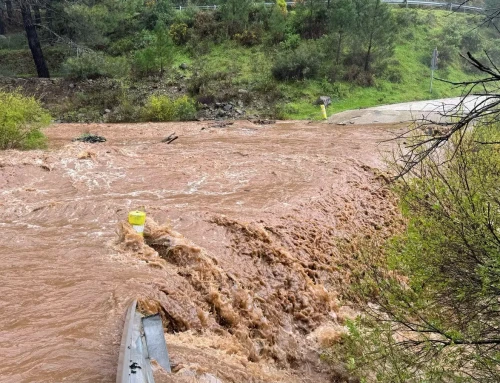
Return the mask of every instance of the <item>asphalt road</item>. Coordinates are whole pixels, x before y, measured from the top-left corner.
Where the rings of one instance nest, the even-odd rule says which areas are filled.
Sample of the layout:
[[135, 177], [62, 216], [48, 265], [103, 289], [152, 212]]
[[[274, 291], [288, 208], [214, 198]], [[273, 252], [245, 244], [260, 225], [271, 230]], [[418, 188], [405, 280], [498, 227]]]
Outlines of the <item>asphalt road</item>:
[[[431, 119], [437, 122], [444, 121], [447, 119], [446, 115], [451, 113], [455, 114], [459, 112], [467, 112], [480, 103], [485, 101], [486, 96], [470, 96], [463, 99], [461, 97], [433, 100], [419, 101], [388, 105], [342, 112], [333, 115], [328, 119], [328, 123], [341, 125], [383, 123], [403, 123], [419, 119]], [[458, 104], [463, 100], [462, 107]]]

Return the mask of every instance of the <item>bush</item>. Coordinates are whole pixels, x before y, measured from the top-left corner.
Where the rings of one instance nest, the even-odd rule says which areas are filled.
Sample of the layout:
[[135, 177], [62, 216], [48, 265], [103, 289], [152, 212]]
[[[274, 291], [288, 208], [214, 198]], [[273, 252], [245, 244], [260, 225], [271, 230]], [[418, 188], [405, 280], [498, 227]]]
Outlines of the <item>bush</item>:
[[151, 121], [185, 121], [194, 119], [196, 114], [196, 108], [195, 103], [193, 100], [186, 96], [181, 97], [175, 100], [173, 100], [169, 97], [165, 95], [159, 95], [157, 96], [150, 96], [143, 110], [144, 119]]
[[129, 65], [126, 59], [122, 57], [113, 57], [107, 56], [101, 53], [93, 52], [85, 52], [80, 55], [81, 56], [68, 58], [63, 65], [63, 70], [68, 77], [76, 79], [94, 79], [103, 77], [112, 78], [121, 78], [126, 77], [129, 72]]
[[45, 137], [40, 129], [50, 124], [51, 118], [48, 112], [43, 109], [38, 101], [32, 97], [25, 97], [16, 92], [12, 93], [0, 92], [0, 149], [32, 149], [45, 147], [46, 141]]
[[[500, 382], [500, 365], [498, 340], [500, 335], [500, 307], [498, 299], [500, 267], [499, 259], [500, 249], [499, 229], [500, 217], [500, 152], [494, 143], [500, 140], [499, 125], [478, 123], [474, 128], [457, 137], [453, 137], [435, 153], [428, 155], [397, 188], [401, 197], [401, 207], [407, 222], [404, 232], [387, 245], [387, 260], [374, 267], [372, 253], [366, 260], [372, 270], [363, 277], [372, 276], [361, 287], [367, 301], [371, 302], [363, 319], [349, 325], [349, 336], [342, 342], [346, 347], [344, 359], [349, 367], [364, 378], [376, 377], [376, 382]], [[404, 145], [413, 145], [424, 140], [419, 132]], [[430, 144], [418, 148], [418, 154], [428, 150]]]
[[184, 23], [175, 23], [170, 26], [169, 30], [169, 34], [173, 42], [177, 45], [181, 45], [185, 44], [188, 40], [188, 25]]
[[373, 73], [364, 71], [362, 68], [356, 65], [351, 65], [346, 71], [343, 77], [344, 80], [348, 82], [353, 83], [360, 86], [369, 87], [375, 85], [375, 79]]
[[198, 12], [195, 17], [194, 27], [194, 32], [196, 36], [196, 40], [209, 39], [214, 41], [218, 41], [224, 34], [222, 24], [218, 21], [214, 12]]
[[283, 81], [284, 80], [301, 80], [307, 78], [311, 78], [315, 76], [319, 69], [321, 61], [323, 57], [318, 51], [315, 44], [309, 43], [300, 45], [296, 50], [288, 50], [278, 55], [278, 56], [272, 68], [272, 73], [275, 79]]
[[225, 71], [213, 71], [206, 68], [199, 70], [195, 67], [195, 74], [188, 82], [188, 90], [192, 96], [215, 96], [220, 101], [225, 101], [222, 99], [226, 97], [230, 98], [236, 95], [237, 90], [233, 83], [234, 73], [227, 70]]
[[252, 30], [245, 30], [240, 34], [236, 34], [234, 35], [234, 39], [244, 46], [250, 47], [255, 45], [260, 44], [261, 40], [260, 34], [258, 31]]

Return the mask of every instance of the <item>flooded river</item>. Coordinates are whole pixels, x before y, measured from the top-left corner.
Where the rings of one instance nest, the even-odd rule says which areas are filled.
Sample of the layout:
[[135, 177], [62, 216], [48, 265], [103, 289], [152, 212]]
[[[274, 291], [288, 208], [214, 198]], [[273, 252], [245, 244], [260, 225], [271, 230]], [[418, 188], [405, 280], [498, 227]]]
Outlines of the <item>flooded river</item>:
[[[228, 381], [322, 381], [325, 375], [313, 361], [314, 339], [310, 338], [320, 326], [342, 324], [342, 290], [349, 282], [349, 255], [336, 251], [338, 239], [376, 232], [391, 235], [401, 222], [378, 169], [383, 167], [381, 152], [389, 150], [387, 127], [374, 125], [350, 127], [306, 122], [287, 122], [260, 126], [244, 120], [222, 128], [208, 123], [109, 125], [54, 125], [47, 129], [50, 150], [25, 152], [9, 151], [0, 153], [1, 261], [0, 276], [0, 382], [114, 382], [125, 309], [132, 299], [138, 298], [144, 311], [161, 309], [166, 324], [167, 341], [182, 382], [182, 371], [204, 369]], [[154, 233], [150, 245], [129, 243], [119, 224], [125, 222], [129, 209], [144, 208], [153, 220], [150, 224]], [[91, 144], [70, 141], [86, 131], [106, 136], [107, 143]], [[180, 137], [170, 145], [160, 141], [174, 132]]]

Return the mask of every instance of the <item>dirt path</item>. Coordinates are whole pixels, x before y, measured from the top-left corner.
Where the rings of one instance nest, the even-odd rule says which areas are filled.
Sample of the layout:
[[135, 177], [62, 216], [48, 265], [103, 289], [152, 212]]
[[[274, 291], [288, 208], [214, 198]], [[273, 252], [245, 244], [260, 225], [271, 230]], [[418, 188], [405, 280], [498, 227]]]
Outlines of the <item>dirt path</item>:
[[[0, 310], [0, 382], [112, 382], [115, 378], [118, 349], [126, 306], [134, 297], [139, 299], [144, 311], [159, 309], [163, 313], [171, 354], [177, 373], [164, 381], [188, 381], [191, 375], [208, 372], [227, 382], [328, 382], [328, 368], [318, 363], [318, 338], [335, 335], [349, 311], [343, 295], [351, 281], [350, 255], [339, 251], [338, 241], [358, 235], [389, 235], [400, 227], [400, 219], [378, 169], [383, 166], [381, 153], [389, 149], [388, 144], [378, 144], [389, 135], [390, 127], [379, 125], [348, 127], [302, 122], [287, 122], [262, 126], [244, 121], [222, 128], [206, 123], [113, 125], [54, 125], [47, 129], [51, 150], [26, 152], [10, 151], [0, 153], [0, 204], [2, 211]], [[117, 233], [129, 210], [143, 206], [151, 218], [149, 247], [121, 231], [121, 242]], [[71, 143], [71, 139], [88, 131], [106, 136], [106, 144]], [[174, 132], [180, 137], [169, 146], [160, 140]]]

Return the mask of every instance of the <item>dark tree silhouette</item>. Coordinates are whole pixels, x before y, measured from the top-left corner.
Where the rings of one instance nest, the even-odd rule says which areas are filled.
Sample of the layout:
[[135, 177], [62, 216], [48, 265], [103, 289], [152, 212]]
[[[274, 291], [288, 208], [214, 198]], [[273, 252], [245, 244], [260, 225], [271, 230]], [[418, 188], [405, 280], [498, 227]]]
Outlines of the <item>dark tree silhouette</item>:
[[36, 25], [33, 21], [30, 4], [25, 0], [21, 0], [19, 4], [23, 22], [23, 25], [25, 30], [29, 45], [37, 71], [38, 77], [45, 78], [49, 78], [50, 76], [49, 72], [43, 53], [37, 31]]

